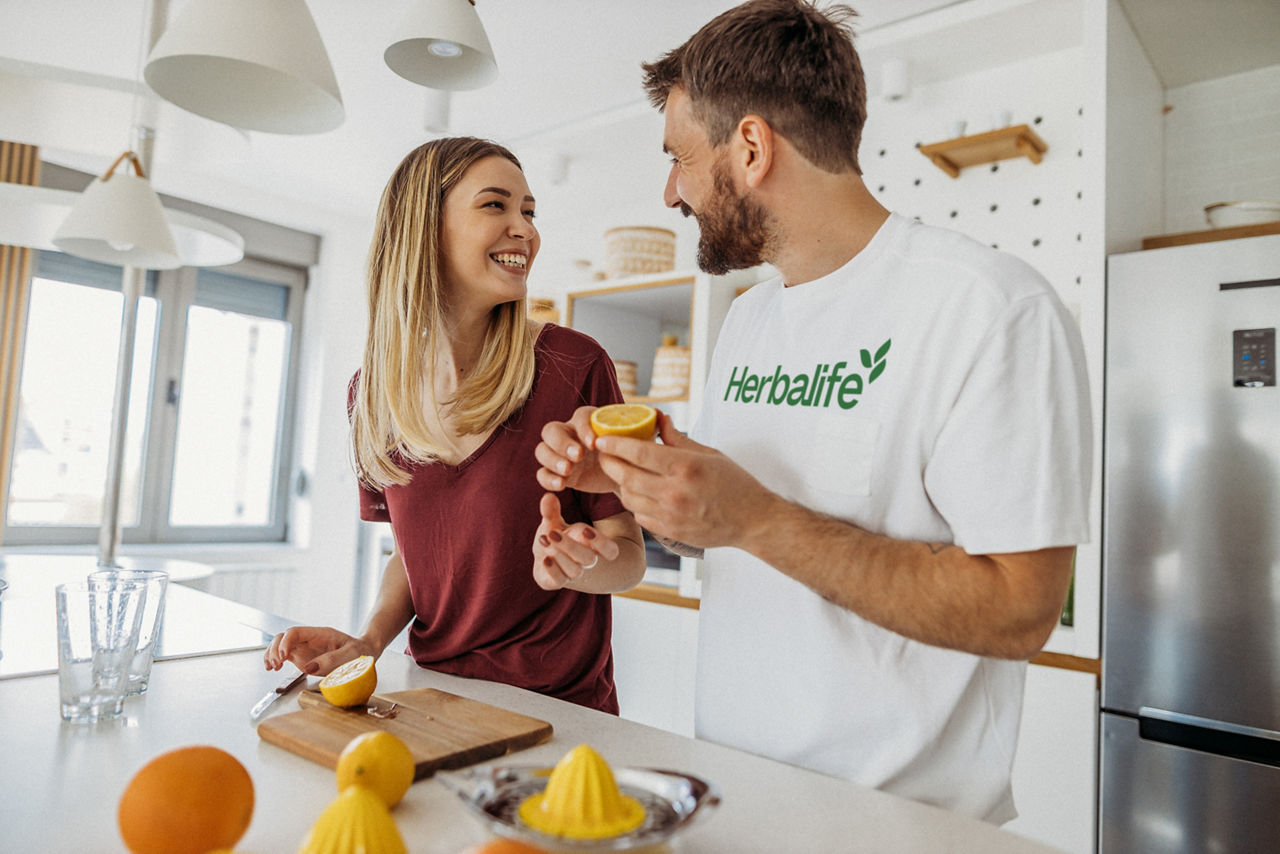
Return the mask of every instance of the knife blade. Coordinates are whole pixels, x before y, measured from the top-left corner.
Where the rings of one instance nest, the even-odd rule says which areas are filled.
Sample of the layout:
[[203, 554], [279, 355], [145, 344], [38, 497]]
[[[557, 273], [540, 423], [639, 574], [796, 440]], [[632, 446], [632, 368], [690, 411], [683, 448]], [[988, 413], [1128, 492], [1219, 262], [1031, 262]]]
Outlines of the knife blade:
[[302, 670], [287, 677], [273, 689], [262, 697], [253, 707], [250, 712], [250, 719], [255, 720], [260, 718], [272, 704], [287, 694], [295, 687], [305, 681], [306, 675]]

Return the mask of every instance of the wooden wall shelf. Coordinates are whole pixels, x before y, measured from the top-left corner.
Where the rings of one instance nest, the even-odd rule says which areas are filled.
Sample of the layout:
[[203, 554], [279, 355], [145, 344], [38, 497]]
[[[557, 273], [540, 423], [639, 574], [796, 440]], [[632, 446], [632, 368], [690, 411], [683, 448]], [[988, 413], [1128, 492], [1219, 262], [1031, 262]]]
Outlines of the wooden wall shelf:
[[962, 168], [1023, 156], [1027, 157], [1038, 165], [1049, 146], [1027, 125], [1023, 124], [921, 146], [919, 150], [937, 166], [953, 178], [958, 178]]
[[1143, 239], [1142, 246], [1144, 250], [1258, 236], [1280, 234], [1280, 221], [1254, 224], [1147, 237]]

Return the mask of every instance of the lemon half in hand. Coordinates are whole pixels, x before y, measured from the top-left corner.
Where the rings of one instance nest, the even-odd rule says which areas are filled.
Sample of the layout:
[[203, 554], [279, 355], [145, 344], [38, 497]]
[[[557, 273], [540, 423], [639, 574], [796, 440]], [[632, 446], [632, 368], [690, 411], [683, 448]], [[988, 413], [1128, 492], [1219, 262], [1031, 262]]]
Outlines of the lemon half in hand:
[[319, 682], [320, 693], [327, 701], [336, 706], [347, 707], [364, 705], [376, 690], [377, 678], [374, 659], [371, 655], [364, 655], [347, 662], [332, 671]]
[[590, 420], [592, 429], [597, 436], [613, 435], [645, 439], [651, 439], [655, 435], [657, 424], [657, 414], [654, 408], [641, 404], [611, 404], [599, 408], [592, 412]]

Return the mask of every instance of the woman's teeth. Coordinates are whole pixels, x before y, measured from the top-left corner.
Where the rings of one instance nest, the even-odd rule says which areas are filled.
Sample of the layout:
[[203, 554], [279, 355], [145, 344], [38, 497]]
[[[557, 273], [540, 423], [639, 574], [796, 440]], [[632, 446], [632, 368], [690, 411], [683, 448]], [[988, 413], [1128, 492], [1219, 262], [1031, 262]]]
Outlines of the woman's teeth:
[[489, 256], [498, 263], [503, 265], [522, 269], [526, 269], [527, 260], [525, 256], [519, 254], [509, 253], [496, 253]]

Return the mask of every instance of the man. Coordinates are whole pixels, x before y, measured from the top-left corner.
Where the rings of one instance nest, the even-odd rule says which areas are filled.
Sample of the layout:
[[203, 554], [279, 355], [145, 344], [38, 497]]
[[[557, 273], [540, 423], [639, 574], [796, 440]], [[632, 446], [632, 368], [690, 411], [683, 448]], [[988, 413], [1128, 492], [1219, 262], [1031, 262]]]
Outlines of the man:
[[665, 115], [664, 148], [673, 161], [664, 199], [700, 223], [699, 265], [713, 274], [770, 262], [781, 275], [737, 298], [719, 335], [694, 442], [661, 417], [661, 444], [616, 437], [592, 438], [585, 407], [568, 422], [547, 424], [537, 454], [543, 488], [616, 492], [642, 525], [676, 550], [705, 550], [696, 705], [696, 735], [999, 823], [1015, 816], [1009, 782], [1028, 658], [1041, 649], [1056, 623], [1068, 588], [1075, 545], [1086, 539], [1092, 424], [1079, 331], [1047, 282], [1029, 266], [955, 233], [922, 225], [883, 209], [863, 184], [856, 153], [865, 115], [865, 84], [841, 6], [821, 12], [804, 0], [753, 0], [717, 17], [683, 45], [645, 68], [647, 91]]

